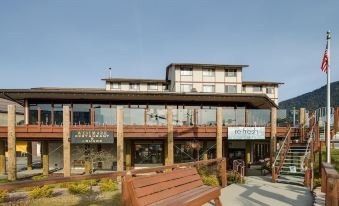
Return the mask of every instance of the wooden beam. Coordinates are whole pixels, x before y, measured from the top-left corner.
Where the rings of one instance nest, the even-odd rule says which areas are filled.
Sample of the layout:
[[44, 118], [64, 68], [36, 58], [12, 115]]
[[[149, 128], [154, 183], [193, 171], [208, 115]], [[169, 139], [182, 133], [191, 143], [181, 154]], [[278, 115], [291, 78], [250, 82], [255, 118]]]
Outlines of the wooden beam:
[[1, 140], [0, 141], [0, 175], [5, 175], [6, 169], [6, 164], [5, 149], [5, 141]]
[[170, 165], [174, 163], [174, 151], [173, 153], [174, 147], [174, 141], [173, 124], [173, 111], [171, 107], [167, 107], [167, 128], [168, 130], [167, 134], [167, 138], [166, 147], [167, 147], [166, 152], [166, 156], [165, 161], [166, 159], [165, 165]]
[[27, 141], [26, 145], [27, 143], [27, 170], [31, 171], [32, 169], [32, 143], [31, 141]]
[[63, 106], [63, 150], [64, 172], [64, 177], [68, 177], [71, 175], [71, 171], [70, 154], [71, 156], [70, 149], [70, 110], [69, 106]]
[[217, 122], [217, 136], [216, 140], [217, 154], [217, 159], [223, 158], [222, 157], [222, 107], [217, 107], [217, 116], [216, 114]]
[[277, 125], [277, 109], [276, 107], [272, 107], [271, 110], [271, 124], [270, 131], [271, 129], [270, 140], [270, 155], [271, 163], [273, 163], [275, 157], [274, 156], [276, 153], [276, 143]]
[[123, 171], [124, 169], [124, 133], [123, 129], [124, 119], [124, 111], [122, 106], [118, 106], [117, 109], [117, 170], [119, 171]]
[[42, 161], [43, 171], [43, 175], [47, 176], [49, 173], [49, 156], [48, 141], [42, 141]]

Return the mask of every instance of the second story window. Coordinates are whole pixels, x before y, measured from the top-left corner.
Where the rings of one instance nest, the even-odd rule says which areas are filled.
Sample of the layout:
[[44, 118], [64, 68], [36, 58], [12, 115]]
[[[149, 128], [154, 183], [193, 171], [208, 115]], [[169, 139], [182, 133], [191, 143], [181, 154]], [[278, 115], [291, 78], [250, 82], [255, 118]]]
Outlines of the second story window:
[[236, 85], [225, 85], [225, 93], [237, 93], [237, 89]]
[[262, 92], [262, 86], [253, 86], [253, 92]]
[[192, 92], [192, 84], [181, 84], [181, 89], [180, 87], [181, 91], [182, 92]]
[[245, 92], [246, 92], [246, 86], [242, 86], [242, 91]]
[[215, 69], [211, 68], [203, 68], [202, 73], [203, 71], [203, 76], [208, 77], [214, 77], [215, 75]]
[[183, 67], [185, 68], [181, 68], [180, 72], [181, 76], [192, 76], [192, 68], [187, 68]]
[[121, 89], [121, 83], [117, 82], [113, 82], [112, 84], [111, 82], [111, 89]]
[[214, 93], [215, 91], [215, 85], [203, 85], [203, 92]]
[[266, 89], [266, 93], [269, 94], [274, 94], [274, 87], [267, 87]]
[[236, 74], [237, 70], [235, 69], [225, 69], [225, 77], [236, 77]]
[[140, 90], [140, 84], [136, 83], [130, 83], [129, 86], [130, 90]]
[[158, 85], [155, 83], [149, 83], [148, 86], [148, 90], [158, 90]]

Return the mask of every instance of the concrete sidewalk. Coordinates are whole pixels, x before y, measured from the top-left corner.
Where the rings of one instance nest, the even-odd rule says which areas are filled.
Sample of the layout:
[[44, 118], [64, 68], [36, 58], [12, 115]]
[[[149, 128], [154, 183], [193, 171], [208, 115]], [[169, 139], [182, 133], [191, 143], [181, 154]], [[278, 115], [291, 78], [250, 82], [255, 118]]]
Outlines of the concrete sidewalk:
[[[271, 183], [271, 177], [268, 176], [264, 177], [254, 176], [246, 177], [246, 184], [233, 184], [223, 189], [221, 193], [221, 200], [224, 206], [254, 206], [285, 206], [289, 205], [298, 206], [308, 206], [313, 204], [313, 199], [311, 191], [305, 187], [278, 183]], [[206, 205], [212, 205], [211, 203]]]

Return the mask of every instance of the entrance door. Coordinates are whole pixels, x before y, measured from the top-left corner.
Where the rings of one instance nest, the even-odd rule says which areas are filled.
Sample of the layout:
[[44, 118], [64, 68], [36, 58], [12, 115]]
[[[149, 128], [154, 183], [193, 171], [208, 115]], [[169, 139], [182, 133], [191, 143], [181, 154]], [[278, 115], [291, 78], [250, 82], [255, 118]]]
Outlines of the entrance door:
[[245, 149], [229, 149], [229, 157], [228, 168], [231, 169], [232, 169], [233, 165], [233, 161], [236, 160], [241, 160], [245, 161]]
[[161, 166], [163, 165], [164, 157], [163, 144], [161, 143], [135, 143], [134, 154], [134, 164], [135, 168], [143, 168], [157, 166]]

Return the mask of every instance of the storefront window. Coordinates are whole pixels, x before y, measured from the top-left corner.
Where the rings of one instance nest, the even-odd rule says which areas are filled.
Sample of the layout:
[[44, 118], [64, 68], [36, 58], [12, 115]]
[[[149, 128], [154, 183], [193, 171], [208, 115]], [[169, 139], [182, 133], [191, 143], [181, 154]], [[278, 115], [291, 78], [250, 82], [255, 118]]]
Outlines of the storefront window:
[[192, 109], [174, 109], [173, 112], [173, 124], [179, 126], [193, 126], [194, 124], [193, 120], [194, 114], [194, 110]]
[[145, 123], [145, 109], [139, 108], [125, 108], [124, 111], [124, 124], [127, 125], [144, 125]]
[[89, 104], [73, 104], [72, 113], [73, 111], [73, 124], [80, 125], [84, 125], [89, 124], [91, 123], [90, 116], [90, 111], [91, 105]]
[[38, 123], [38, 108], [37, 104], [30, 104], [29, 107], [29, 124], [33, 125], [37, 125]]
[[115, 125], [116, 123], [116, 108], [110, 108], [110, 106], [108, 105], [93, 105], [93, 106], [95, 109], [95, 124], [98, 125]]
[[198, 121], [198, 125], [216, 126], [216, 109], [199, 109], [201, 110], [197, 110]]
[[159, 144], [154, 143], [150, 144], [136, 144], [135, 147], [135, 164], [162, 164], [163, 162], [163, 144]]
[[164, 109], [160, 109], [152, 108], [147, 110], [147, 124], [150, 125], [166, 125], [167, 123], [167, 111]]

